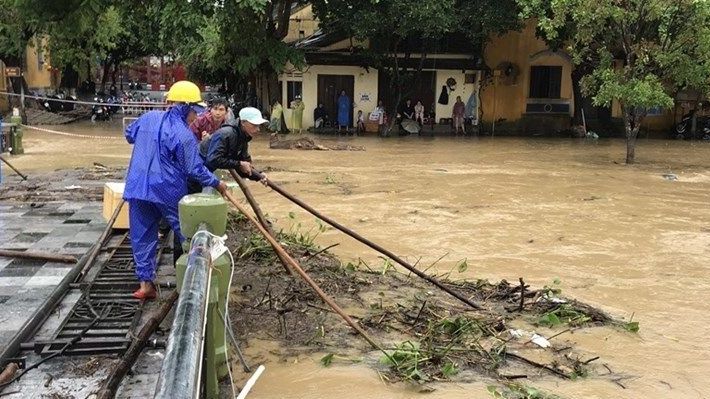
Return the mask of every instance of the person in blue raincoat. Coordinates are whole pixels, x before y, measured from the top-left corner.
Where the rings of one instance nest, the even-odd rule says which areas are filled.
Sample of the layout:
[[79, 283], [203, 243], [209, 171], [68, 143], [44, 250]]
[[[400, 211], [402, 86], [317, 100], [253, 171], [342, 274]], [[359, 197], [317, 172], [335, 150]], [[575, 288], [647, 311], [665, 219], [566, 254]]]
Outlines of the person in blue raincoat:
[[347, 133], [349, 131], [350, 123], [350, 114], [352, 110], [352, 103], [350, 98], [349, 98], [346, 93], [344, 89], [337, 101], [338, 111], [337, 117], [339, 126], [338, 130], [340, 131], [342, 127], [345, 127]]
[[126, 129], [125, 136], [128, 142], [134, 146], [127, 174], [123, 198], [129, 203], [130, 236], [137, 276], [140, 282], [140, 288], [132, 294], [137, 299], [154, 299], [157, 293], [153, 282], [156, 276], [159, 221], [165, 217], [179, 243], [183, 241], [178, 218], [178, 201], [188, 193], [187, 184], [189, 178], [205, 186], [215, 187], [221, 193], [226, 193], [226, 184], [220, 180], [206, 168], [199, 154], [197, 140], [189, 128], [189, 119], [196, 116], [192, 107], [201, 100], [200, 90], [193, 82], [179, 81], [172, 85], [165, 100], [174, 105], [166, 111], [152, 111], [143, 115]]

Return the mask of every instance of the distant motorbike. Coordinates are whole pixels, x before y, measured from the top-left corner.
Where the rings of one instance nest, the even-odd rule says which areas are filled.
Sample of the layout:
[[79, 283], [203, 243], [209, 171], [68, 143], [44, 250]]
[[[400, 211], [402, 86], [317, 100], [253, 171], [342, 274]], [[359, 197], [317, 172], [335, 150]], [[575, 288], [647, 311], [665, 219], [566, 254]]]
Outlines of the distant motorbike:
[[97, 104], [92, 105], [91, 116], [91, 122], [102, 121], [107, 121], [111, 120], [111, 113], [108, 106], [104, 104], [104, 99], [98, 96], [93, 98], [93, 102]]
[[692, 122], [693, 116], [697, 110], [693, 110], [681, 117], [681, 121], [674, 126], [672, 134], [673, 133], [674, 138], [681, 140], [688, 139], [697, 139], [710, 140], [710, 117], [704, 116], [700, 116], [696, 117], [696, 131], [694, 135], [692, 133]]
[[45, 110], [53, 113], [57, 113], [63, 111], [63, 105], [61, 101], [61, 96], [54, 94], [52, 95], [47, 95], [43, 101], [42, 105]]

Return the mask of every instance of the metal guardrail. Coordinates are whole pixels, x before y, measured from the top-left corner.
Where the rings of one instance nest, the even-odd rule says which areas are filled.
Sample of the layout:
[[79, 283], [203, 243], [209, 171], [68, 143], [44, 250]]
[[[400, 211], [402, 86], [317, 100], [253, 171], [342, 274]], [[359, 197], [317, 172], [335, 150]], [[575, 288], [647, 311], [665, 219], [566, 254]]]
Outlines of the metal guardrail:
[[206, 223], [199, 226], [198, 232], [193, 237], [188, 257], [187, 266], [170, 335], [168, 340], [166, 354], [162, 367], [155, 398], [167, 399], [196, 398], [200, 395], [203, 353], [210, 282], [211, 276], [211, 253], [212, 238], [207, 230]]

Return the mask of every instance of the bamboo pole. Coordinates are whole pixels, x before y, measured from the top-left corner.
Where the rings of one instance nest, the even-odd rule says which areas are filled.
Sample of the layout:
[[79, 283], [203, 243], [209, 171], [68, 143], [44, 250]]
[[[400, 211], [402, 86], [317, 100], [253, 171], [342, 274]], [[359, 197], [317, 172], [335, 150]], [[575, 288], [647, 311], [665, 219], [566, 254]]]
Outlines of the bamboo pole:
[[300, 266], [283, 248], [275, 239], [254, 217], [247, 213], [245, 209], [238, 202], [228, 190], [224, 196], [242, 213], [259, 229], [261, 233], [269, 242], [273, 248], [279, 255], [285, 259], [290, 267], [301, 276], [301, 277], [318, 295], [324, 301], [339, 315], [344, 319], [346, 323], [359, 333], [372, 347], [381, 351], [387, 355], [383, 348], [379, 345], [348, 315], [320, 288]]
[[37, 252], [16, 251], [12, 250], [6, 250], [0, 249], [0, 257], [31, 259], [42, 260], [51, 262], [70, 263], [77, 263], [77, 258], [73, 256], [56, 254], [51, 253]]
[[[253, 196], [250, 190], [241, 177], [237, 174], [235, 170], [229, 169], [230, 173], [241, 189], [250, 205], [254, 211], [260, 223], [273, 237], [277, 237], [261, 210], [257, 202]], [[281, 261], [286, 272], [293, 276], [293, 271], [288, 266], [288, 261], [283, 258], [277, 251], [277, 255]]]
[[106, 379], [102, 387], [97, 396], [100, 399], [113, 399], [120, 384], [124, 377], [128, 373], [145, 346], [151, 336], [172, 308], [178, 297], [178, 293], [176, 289], [168, 297], [166, 301], [145, 324], [127, 351], [108, 377]]
[[17, 169], [8, 161], [4, 158], [5, 157], [0, 156], [0, 161], [4, 162], [6, 164], [14, 171], [24, 180], [27, 180], [28, 177], [27, 176], [23, 174]]
[[475, 303], [464, 296], [456, 292], [445, 286], [435, 278], [426, 274], [419, 270], [390, 251], [367, 239], [355, 232], [333, 220], [323, 215], [305, 203], [289, 193], [271, 181], [268, 181], [267, 185], [280, 194], [293, 202], [310, 213], [353, 238], [388, 257], [418, 276], [458, 299], [462, 302], [475, 309], [481, 309], [481, 306]]
[[234, 179], [238, 184], [255, 213], [257, 218], [261, 224], [272, 236], [276, 236], [274, 232], [271, 228], [268, 222], [251, 192], [247, 185], [245, 184], [243, 179], [238, 175], [234, 169], [230, 169], [229, 172]]

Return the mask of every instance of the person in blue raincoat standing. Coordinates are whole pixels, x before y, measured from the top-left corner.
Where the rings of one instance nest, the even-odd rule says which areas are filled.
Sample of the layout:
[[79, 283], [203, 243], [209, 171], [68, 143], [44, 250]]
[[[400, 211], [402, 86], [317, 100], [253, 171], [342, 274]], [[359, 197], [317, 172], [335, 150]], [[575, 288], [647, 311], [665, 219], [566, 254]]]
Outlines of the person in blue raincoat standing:
[[345, 90], [342, 90], [337, 102], [338, 111], [337, 116], [339, 128], [337, 129], [340, 131], [344, 126], [347, 133], [349, 131], [350, 123], [350, 114], [352, 110], [352, 103], [350, 98], [346, 94]]
[[201, 101], [200, 89], [193, 83], [186, 81], [178, 81], [169, 89], [166, 100], [173, 105], [166, 111], [152, 111], [143, 115], [126, 129], [125, 136], [128, 142], [134, 146], [127, 174], [123, 198], [129, 203], [130, 236], [137, 276], [140, 282], [140, 288], [132, 294], [137, 299], [153, 299], [158, 295], [153, 282], [156, 276], [159, 221], [165, 217], [179, 243], [185, 240], [181, 233], [178, 217], [178, 201], [188, 193], [187, 184], [189, 178], [204, 186], [214, 187], [223, 195], [228, 187], [206, 168], [199, 154], [197, 141], [189, 126], [190, 119], [194, 119], [196, 115], [192, 107]]

